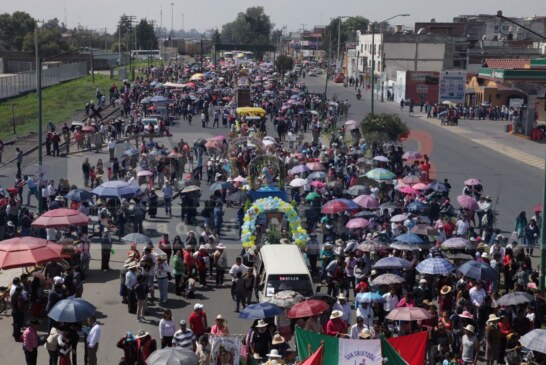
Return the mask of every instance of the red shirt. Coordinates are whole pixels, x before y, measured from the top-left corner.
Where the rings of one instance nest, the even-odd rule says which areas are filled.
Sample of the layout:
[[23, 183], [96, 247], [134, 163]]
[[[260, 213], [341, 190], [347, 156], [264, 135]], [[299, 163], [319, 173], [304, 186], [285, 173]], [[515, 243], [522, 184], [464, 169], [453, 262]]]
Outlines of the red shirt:
[[347, 334], [348, 325], [342, 319], [338, 318], [334, 319], [332, 319], [327, 322], [326, 329], [326, 334], [332, 336], [343, 335]]
[[195, 338], [199, 338], [201, 335], [205, 334], [206, 329], [206, 325], [207, 319], [206, 314], [203, 310], [199, 313], [194, 311], [190, 316], [188, 321], [190, 326], [190, 328], [193, 332], [195, 336]]

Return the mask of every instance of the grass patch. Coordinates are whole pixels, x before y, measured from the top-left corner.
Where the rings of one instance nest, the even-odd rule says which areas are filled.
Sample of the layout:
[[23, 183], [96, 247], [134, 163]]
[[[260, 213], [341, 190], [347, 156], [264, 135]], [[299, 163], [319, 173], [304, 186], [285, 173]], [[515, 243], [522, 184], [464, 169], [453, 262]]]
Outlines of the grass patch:
[[[70, 81], [51, 87], [42, 90], [42, 117], [44, 131], [49, 120], [55, 123], [67, 121], [70, 126], [72, 116], [78, 110], [82, 110], [88, 100], [96, 100], [95, 95], [95, 91], [97, 87], [108, 97], [108, 92], [110, 87], [113, 82], [120, 86], [120, 81], [110, 79], [110, 76], [95, 74], [95, 84], [93, 84], [91, 76], [87, 76], [79, 79]], [[37, 133], [38, 127], [38, 103], [36, 93], [30, 93], [26, 95], [11, 99], [0, 103], [0, 139], [5, 141], [11, 140], [16, 136], [23, 136], [33, 133]], [[14, 109], [16, 129], [17, 134], [13, 135], [12, 122], [12, 111], [11, 104], [15, 104]]]

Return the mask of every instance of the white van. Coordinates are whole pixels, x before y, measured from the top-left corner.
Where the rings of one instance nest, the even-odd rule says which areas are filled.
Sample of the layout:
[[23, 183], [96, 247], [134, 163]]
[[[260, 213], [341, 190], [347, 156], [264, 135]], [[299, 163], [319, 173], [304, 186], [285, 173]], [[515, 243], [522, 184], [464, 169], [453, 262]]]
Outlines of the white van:
[[266, 301], [266, 297], [271, 297], [276, 293], [283, 290], [292, 290], [306, 297], [314, 295], [313, 282], [306, 263], [300, 250], [296, 245], [280, 244], [263, 245], [258, 253], [255, 265], [257, 278], [256, 283], [260, 303]]

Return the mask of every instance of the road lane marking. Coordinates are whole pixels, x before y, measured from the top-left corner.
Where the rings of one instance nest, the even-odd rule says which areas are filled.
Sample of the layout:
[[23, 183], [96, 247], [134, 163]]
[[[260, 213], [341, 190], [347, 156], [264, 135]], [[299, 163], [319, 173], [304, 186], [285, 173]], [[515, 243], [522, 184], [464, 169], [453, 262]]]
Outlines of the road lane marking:
[[469, 139], [473, 142], [480, 145], [488, 148], [494, 151], [528, 165], [539, 169], [544, 171], [544, 160], [540, 158], [514, 148], [505, 145], [497, 142], [491, 139]]

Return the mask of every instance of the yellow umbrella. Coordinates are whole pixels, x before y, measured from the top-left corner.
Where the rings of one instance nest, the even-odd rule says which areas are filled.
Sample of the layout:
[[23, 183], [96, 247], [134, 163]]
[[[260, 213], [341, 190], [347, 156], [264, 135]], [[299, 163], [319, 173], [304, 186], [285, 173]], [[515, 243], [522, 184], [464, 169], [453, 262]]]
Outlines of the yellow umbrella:
[[258, 116], [263, 117], [266, 115], [266, 111], [262, 108], [258, 107], [240, 107], [236, 109], [236, 113], [239, 115], [250, 116]]
[[193, 75], [192, 76], [190, 79], [191, 81], [200, 80], [204, 79], [205, 78], [204, 74], [200, 73], [197, 73]]

